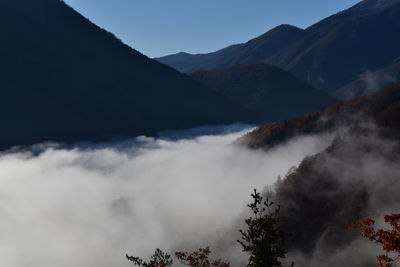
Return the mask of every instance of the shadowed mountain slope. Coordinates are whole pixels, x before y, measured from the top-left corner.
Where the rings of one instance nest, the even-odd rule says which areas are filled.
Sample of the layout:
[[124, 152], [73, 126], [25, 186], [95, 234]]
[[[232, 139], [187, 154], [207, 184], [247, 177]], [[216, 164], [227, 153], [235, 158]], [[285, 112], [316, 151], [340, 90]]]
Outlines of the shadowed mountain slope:
[[223, 69], [203, 71], [200, 71], [190, 74], [191, 77], [210, 88], [221, 94], [230, 101], [252, 111], [258, 115], [258, 119], [263, 122], [270, 122], [288, 119], [313, 111], [317, 110], [325, 106], [335, 103], [335, 99], [323, 91], [313, 88], [306, 83], [298, 79], [289, 73], [275, 66], [264, 64], [243, 64]]
[[60, 0], [2, 0], [0, 4], [0, 30], [2, 37], [0, 56], [0, 70], [2, 77], [0, 84], [0, 121], [2, 128], [0, 135], [0, 147], [28, 144], [50, 140], [54, 141], [105, 140], [110, 138], [146, 134], [154, 134], [160, 130], [172, 128], [183, 128], [206, 124], [221, 123], [228, 123], [247, 120], [249, 116], [246, 112], [228, 103], [220, 96], [211, 90], [202, 86], [191, 79], [164, 65], [150, 59], [124, 44], [112, 35], [93, 24]]

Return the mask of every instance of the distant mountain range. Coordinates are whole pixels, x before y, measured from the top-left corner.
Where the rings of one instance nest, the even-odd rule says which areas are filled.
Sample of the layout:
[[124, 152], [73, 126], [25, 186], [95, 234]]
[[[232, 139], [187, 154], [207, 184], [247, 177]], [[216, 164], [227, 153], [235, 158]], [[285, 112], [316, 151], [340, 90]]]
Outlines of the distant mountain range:
[[289, 73], [275, 66], [264, 64], [243, 64], [221, 69], [195, 72], [189, 75], [204, 85], [215, 90], [231, 102], [241, 106], [253, 112], [257, 116], [259, 121], [270, 122], [289, 119], [302, 114], [317, 110], [338, 101], [327, 93], [312, 87], [308, 84], [298, 79]]
[[160, 130], [184, 128], [206, 124], [219, 124], [240, 121], [251, 121], [253, 116], [245, 110], [230, 103], [212, 90], [203, 86], [173, 69], [150, 59], [124, 44], [110, 33], [98, 27], [72, 9], [61, 0], [1, 0], [0, 5], [0, 31], [2, 35], [0, 54], [0, 70], [2, 78], [0, 82], [0, 121], [2, 128], [0, 132], [0, 147], [28, 144], [46, 141], [78, 141], [85, 140], [96, 141], [147, 134], [154, 134]]
[[[255, 63], [264, 62], [266, 58], [270, 57], [276, 53], [282, 50], [290, 44], [300, 39], [304, 34], [304, 30], [290, 25], [281, 25], [262, 35], [243, 44], [236, 44], [212, 53], [204, 54], [198, 54], [194, 55], [182, 52], [177, 54], [156, 58], [155, 59], [160, 62], [168, 65], [180, 71], [188, 73], [198, 70], [208, 70], [228, 67], [238, 64]], [[191, 60], [196, 57], [197, 61]]]
[[[329, 17], [303, 30], [289, 25], [281, 25], [246, 43], [237, 45], [228, 54], [210, 59], [215, 53], [199, 55], [197, 57], [207, 57], [207, 61], [202, 61], [198, 64], [189, 60], [190, 55], [182, 56], [172, 55], [156, 59], [177, 69], [184, 72], [191, 72], [195, 70], [201, 70], [216, 69], [244, 63], [258, 63], [262, 62], [276, 65], [288, 71], [317, 88], [319, 88], [331, 93], [358, 79], [362, 75], [384, 69], [394, 64], [400, 56], [399, 48], [400, 44], [400, 0], [364, 0], [355, 6]], [[184, 62], [189, 64], [182, 68]]]
[[217, 51], [212, 53], [202, 54], [191, 54], [183, 52], [173, 55], [157, 58], [153, 58], [162, 63], [170, 66], [181, 72], [190, 72], [195, 71], [211, 64], [215, 61], [225, 57], [243, 45], [238, 43], [237, 45], [233, 45]]

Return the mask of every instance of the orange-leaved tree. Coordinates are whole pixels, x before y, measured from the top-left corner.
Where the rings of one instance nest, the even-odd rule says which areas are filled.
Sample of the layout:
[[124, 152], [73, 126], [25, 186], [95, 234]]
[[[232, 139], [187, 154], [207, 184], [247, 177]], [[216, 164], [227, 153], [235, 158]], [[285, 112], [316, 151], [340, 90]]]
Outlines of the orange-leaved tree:
[[393, 266], [400, 257], [400, 214], [393, 214], [384, 216], [385, 223], [389, 224], [390, 228], [389, 230], [381, 229], [375, 229], [374, 227], [375, 221], [371, 219], [367, 219], [360, 221], [350, 223], [347, 228], [351, 229], [358, 228], [362, 230], [361, 235], [366, 238], [372, 241], [381, 245], [384, 253], [377, 256], [376, 261], [377, 259], [376, 266], [379, 267], [389, 267]]
[[215, 260], [211, 260], [210, 261], [209, 256], [211, 252], [208, 246], [205, 248], [199, 248], [199, 250], [191, 253], [185, 252], [176, 252], [175, 255], [176, 257], [182, 264], [187, 265], [193, 267], [228, 267], [231, 265], [228, 263], [226, 263], [220, 260], [221, 259]]

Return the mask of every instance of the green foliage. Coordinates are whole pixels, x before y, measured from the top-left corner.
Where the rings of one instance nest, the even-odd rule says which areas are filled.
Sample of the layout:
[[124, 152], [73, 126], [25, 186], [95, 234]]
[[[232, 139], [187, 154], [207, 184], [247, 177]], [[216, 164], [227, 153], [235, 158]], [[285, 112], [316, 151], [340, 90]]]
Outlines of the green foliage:
[[280, 206], [273, 207], [274, 203], [268, 200], [269, 199], [264, 200], [260, 193], [255, 190], [253, 194], [251, 194], [253, 202], [247, 206], [252, 210], [252, 216], [245, 220], [248, 228], [247, 231], [239, 230], [242, 236], [242, 240], [238, 240], [242, 247], [243, 251], [250, 255], [249, 261], [247, 266], [254, 267], [273, 267], [282, 266], [280, 259], [285, 257], [287, 251], [285, 248], [285, 238], [290, 235], [281, 229], [281, 223], [287, 219], [280, 215]]
[[126, 254], [126, 258], [130, 261], [132, 261], [134, 265], [141, 267], [163, 267], [172, 266], [173, 261], [170, 255], [157, 248], [151, 258], [150, 262], [147, 262], [140, 258], [127, 255]]
[[[247, 267], [282, 267], [280, 259], [285, 258], [287, 251], [285, 248], [285, 240], [290, 234], [282, 230], [281, 223], [288, 219], [280, 215], [280, 205], [273, 207], [275, 204], [267, 199], [265, 200], [257, 190], [252, 193], [253, 202], [248, 205], [253, 214], [245, 220], [248, 229], [246, 231], [240, 230], [242, 237], [238, 242], [241, 244], [243, 251], [250, 255]], [[204, 267], [212, 266], [219, 267], [229, 267], [231, 264], [218, 260], [209, 260], [210, 250], [207, 246], [191, 253], [185, 252], [176, 252], [175, 255], [182, 264], [195, 267], [199, 266]], [[172, 266], [173, 261], [170, 255], [157, 248], [149, 263], [140, 258], [126, 255], [127, 259], [133, 262], [135, 266], [144, 267], [163, 267]]]

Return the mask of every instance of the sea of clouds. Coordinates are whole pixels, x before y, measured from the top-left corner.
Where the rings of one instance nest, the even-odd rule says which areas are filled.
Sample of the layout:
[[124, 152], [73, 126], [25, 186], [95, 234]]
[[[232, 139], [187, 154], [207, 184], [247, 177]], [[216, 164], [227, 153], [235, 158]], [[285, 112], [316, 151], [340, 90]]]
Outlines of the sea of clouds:
[[273, 185], [279, 175], [284, 176], [291, 167], [298, 165], [305, 156], [317, 153], [330, 144], [331, 136], [309, 136], [296, 138], [285, 144], [268, 151], [252, 150], [232, 144], [238, 138], [250, 130], [250, 126], [234, 125], [229, 127], [205, 127], [179, 132], [165, 132], [159, 138], [141, 137], [115, 143], [93, 144], [85, 143], [67, 146], [56, 144], [40, 145], [27, 149], [5, 152], [0, 155], [0, 266], [19, 267], [33, 266], [50, 267], [91, 267], [128, 266], [132, 265], [125, 258], [125, 253], [146, 258], [158, 247], [171, 253], [177, 250], [188, 250], [210, 245], [212, 250], [235, 266], [241, 266], [247, 260], [236, 241], [239, 237], [238, 231], [246, 214], [246, 205], [250, 200], [250, 194], [254, 188], [261, 190], [266, 186]]

